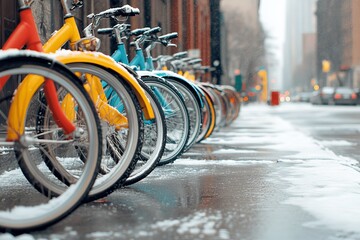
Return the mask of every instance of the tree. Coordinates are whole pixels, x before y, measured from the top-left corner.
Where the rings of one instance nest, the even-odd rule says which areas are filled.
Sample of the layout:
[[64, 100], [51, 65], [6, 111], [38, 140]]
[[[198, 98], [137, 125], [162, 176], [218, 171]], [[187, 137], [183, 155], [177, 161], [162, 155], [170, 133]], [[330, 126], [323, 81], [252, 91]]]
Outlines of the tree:
[[[259, 66], [264, 66], [265, 62], [265, 34], [259, 20], [255, 23], [252, 21], [248, 21], [249, 17], [245, 14], [242, 14], [235, 10], [228, 10], [224, 13], [225, 21], [225, 26], [227, 33], [227, 42], [225, 48], [228, 63], [227, 70], [227, 77], [232, 80], [235, 69], [240, 69], [246, 83], [251, 85], [253, 81]], [[234, 83], [230, 80], [230, 84]]]

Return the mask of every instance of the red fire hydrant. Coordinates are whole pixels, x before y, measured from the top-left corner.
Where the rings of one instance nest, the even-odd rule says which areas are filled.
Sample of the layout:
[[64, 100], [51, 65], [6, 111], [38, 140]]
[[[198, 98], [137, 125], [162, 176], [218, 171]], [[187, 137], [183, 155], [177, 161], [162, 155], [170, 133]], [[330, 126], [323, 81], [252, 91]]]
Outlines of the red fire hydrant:
[[280, 103], [280, 95], [279, 91], [272, 91], [271, 94], [271, 106], [278, 106]]

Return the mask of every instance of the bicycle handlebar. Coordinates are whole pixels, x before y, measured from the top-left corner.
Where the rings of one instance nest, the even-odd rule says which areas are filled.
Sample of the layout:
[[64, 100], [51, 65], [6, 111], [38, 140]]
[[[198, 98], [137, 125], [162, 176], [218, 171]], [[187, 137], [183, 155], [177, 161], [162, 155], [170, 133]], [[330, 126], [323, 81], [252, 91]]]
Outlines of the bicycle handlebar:
[[161, 41], [168, 41], [172, 39], [174, 39], [178, 37], [178, 33], [176, 32], [172, 32], [174, 33], [170, 33], [160, 36], [158, 39]]
[[155, 34], [161, 31], [161, 27], [155, 27], [143, 33], [145, 35], [150, 35]]
[[187, 57], [188, 56], [188, 52], [184, 51], [182, 52], [180, 52], [173, 54], [173, 57], [178, 59]]
[[113, 28], [101, 28], [97, 30], [97, 33], [103, 35], [108, 35], [112, 34], [113, 30]]
[[187, 57], [180, 60], [183, 62], [187, 62], [193, 59], [191, 58]]
[[187, 62], [190, 63], [188, 64], [194, 65], [202, 62], [202, 59], [198, 58], [194, 59], [191, 60]]
[[131, 30], [131, 35], [135, 36], [139, 36], [143, 34], [147, 31], [151, 29], [148, 27], [144, 27], [146, 28], [142, 28], [136, 29], [132, 31]]
[[97, 14], [95, 14], [96, 17], [105, 18], [116, 17], [121, 16], [125, 17], [130, 16], [134, 16], [140, 14], [140, 10], [138, 8], [134, 8], [129, 5], [124, 5], [124, 6], [116, 8], [111, 8]]
[[83, 1], [79, 0], [73, 0], [71, 4], [73, 6], [69, 9], [71, 10], [75, 10], [74, 9], [83, 7]]

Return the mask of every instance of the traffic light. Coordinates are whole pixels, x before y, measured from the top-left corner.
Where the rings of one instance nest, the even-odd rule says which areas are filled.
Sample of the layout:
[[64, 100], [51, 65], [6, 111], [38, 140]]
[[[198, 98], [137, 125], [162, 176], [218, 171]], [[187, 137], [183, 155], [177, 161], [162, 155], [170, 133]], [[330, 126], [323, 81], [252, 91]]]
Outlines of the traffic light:
[[330, 71], [331, 67], [331, 62], [327, 60], [323, 60], [322, 63], [322, 70], [324, 73], [328, 73]]

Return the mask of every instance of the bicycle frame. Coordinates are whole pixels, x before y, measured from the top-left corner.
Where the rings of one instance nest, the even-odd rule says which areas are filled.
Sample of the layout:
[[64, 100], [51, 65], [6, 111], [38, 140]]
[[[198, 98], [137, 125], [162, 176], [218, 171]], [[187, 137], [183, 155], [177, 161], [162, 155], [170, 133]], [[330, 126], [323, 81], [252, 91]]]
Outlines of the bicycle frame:
[[[205, 94], [196, 85], [191, 83], [186, 79], [179, 75], [170, 71], [154, 71], [153, 61], [150, 52], [150, 48], [146, 50], [147, 52], [147, 57], [144, 56], [142, 49], [137, 46], [136, 53], [135, 57], [131, 60], [129, 65], [132, 66], [139, 67], [139, 70], [145, 70], [152, 71], [152, 73], [159, 77], [167, 77], [175, 79], [180, 82], [193, 89], [196, 94], [197, 101], [200, 103], [200, 107], [203, 108], [204, 104], [202, 98], [203, 96], [205, 99]], [[129, 62], [124, 44], [121, 42], [121, 38], [117, 38], [118, 49], [112, 54], [112, 57], [115, 61], [124, 63]], [[162, 95], [158, 90], [159, 89], [154, 88], [153, 90], [155, 94], [160, 102], [162, 106], [167, 106], [166, 101]], [[171, 112], [172, 110], [166, 107], [166, 111]]]
[[[101, 66], [112, 69], [117, 73], [124, 78], [124, 79], [134, 90], [137, 97], [144, 112], [146, 119], [152, 119], [155, 117], [150, 103], [146, 96], [144, 91], [141, 87], [137, 81], [126, 69], [121, 66], [114, 64], [114, 62], [111, 58], [101, 57], [102, 53], [88, 53], [76, 55], [81, 56], [86, 58], [90, 56], [96, 56], [90, 60], [97, 64], [102, 64]], [[62, 47], [66, 42], [70, 41], [70, 46], [74, 46], [75, 43], [80, 40], [79, 30], [76, 24], [75, 19], [73, 15], [69, 14], [65, 15], [64, 24], [43, 46], [44, 52], [54, 52]], [[99, 61], [95, 58], [100, 58], [102, 59]]]
[[[13, 141], [18, 140], [20, 136], [24, 133], [25, 116], [28, 105], [22, 103], [29, 103], [33, 95], [40, 85], [44, 83], [45, 96], [57, 124], [64, 129], [65, 134], [70, 134], [75, 130], [75, 126], [72, 123], [66, 116], [62, 110], [57, 98], [55, 85], [51, 80], [45, 79], [42, 77], [37, 77], [35, 81], [30, 81], [22, 82], [17, 90], [18, 102], [19, 104], [12, 102], [8, 115], [8, 130], [6, 140], [9, 141]], [[12, 48], [21, 49], [25, 46], [30, 50], [34, 50], [39, 52], [43, 52], [42, 46], [31, 10], [28, 6], [21, 4], [20, 13], [20, 22], [7, 40], [3, 47], [4, 50]], [[0, 78], [0, 90], [5, 85], [9, 78], [7, 77]], [[19, 94], [24, 91], [28, 94]]]
[[130, 65], [128, 60], [127, 53], [125, 48], [124, 43], [120, 42], [122, 43], [118, 43], [117, 49], [111, 56], [116, 62], [120, 62], [126, 64], [126, 65]]
[[136, 49], [136, 53], [133, 59], [131, 60], [130, 65], [130, 66], [134, 66], [140, 68], [135, 70], [147, 70], [146, 65], [144, 60], [144, 56], [142, 50], [143, 49]]
[[[151, 119], [155, 118], [153, 110], [149, 101], [144, 91], [134, 77], [123, 67], [117, 64], [110, 58], [100, 53], [84, 52], [79, 52], [75, 54], [66, 52], [65, 58], [63, 54], [55, 55], [56, 59], [63, 63], [68, 63], [85, 62], [99, 65], [107, 69], [110, 69], [122, 77], [131, 87], [134, 91], [144, 112], [145, 119]], [[74, 17], [70, 14], [65, 14], [64, 24], [59, 31], [54, 34], [43, 47], [43, 51], [47, 53], [54, 52], [63, 46], [68, 41], [70, 41], [70, 46], [73, 46], [81, 38]], [[10, 108], [11, 114], [8, 119], [14, 126], [17, 131], [19, 119], [25, 119], [26, 110], [31, 100], [30, 98], [22, 99], [21, 94], [22, 91], [33, 91], [33, 88], [22, 88], [18, 90], [13, 99], [13, 103]], [[98, 107], [101, 117], [109, 116], [106, 120], [110, 122], [113, 125], [119, 125], [117, 120], [124, 120], [117, 111], [106, 104], [102, 104]], [[40, 79], [34, 79], [37, 78], [33, 76], [30, 78], [26, 78], [23, 82], [24, 86], [30, 86], [35, 82], [40, 82]], [[33, 20], [34, 20], [30, 9], [26, 9], [30, 12], [29, 14]], [[95, 97], [94, 91], [93, 94], [90, 93], [94, 101]], [[19, 110], [16, 106], [18, 105], [24, 107]], [[26, 28], [22, 26], [22, 31], [26, 31]], [[110, 115], [106, 114], [106, 111], [111, 111]], [[11, 137], [12, 138], [16, 137], [13, 133]], [[103, 93], [98, 92], [98, 96]], [[94, 86], [94, 89], [100, 89]], [[89, 87], [84, 87], [89, 90]]]
[[[132, 59], [130, 63], [129, 62], [128, 57], [125, 46], [123, 42], [118, 42], [117, 50], [113, 53], [111, 57], [117, 62], [120, 62], [131, 66], [138, 67], [140, 68], [134, 70], [138, 70], [143, 71], [147, 70], [147, 64], [146, 64], [144, 55], [141, 48], [137, 48], [135, 57]], [[166, 112], [164, 113], [172, 113], [172, 111], [167, 103], [165, 99], [158, 89], [155, 87], [152, 89], [154, 93], [158, 99], [161, 105], [161, 106], [165, 107]], [[149, 75], [154, 75], [151, 73], [149, 73]]]
[[196, 94], [197, 99], [200, 104], [200, 107], [203, 108], [204, 104], [202, 98], [203, 96], [205, 99], [205, 94], [202, 92], [200, 88], [182, 76], [176, 73], [166, 70], [155, 70], [153, 63], [153, 60], [151, 54], [151, 49], [153, 49], [149, 46], [146, 50], [147, 54], [146, 58], [142, 61], [145, 61], [147, 70], [152, 71], [158, 76], [161, 77], [167, 77], [172, 78], [177, 80], [177, 81], [182, 83], [190, 88], [192, 88]]

